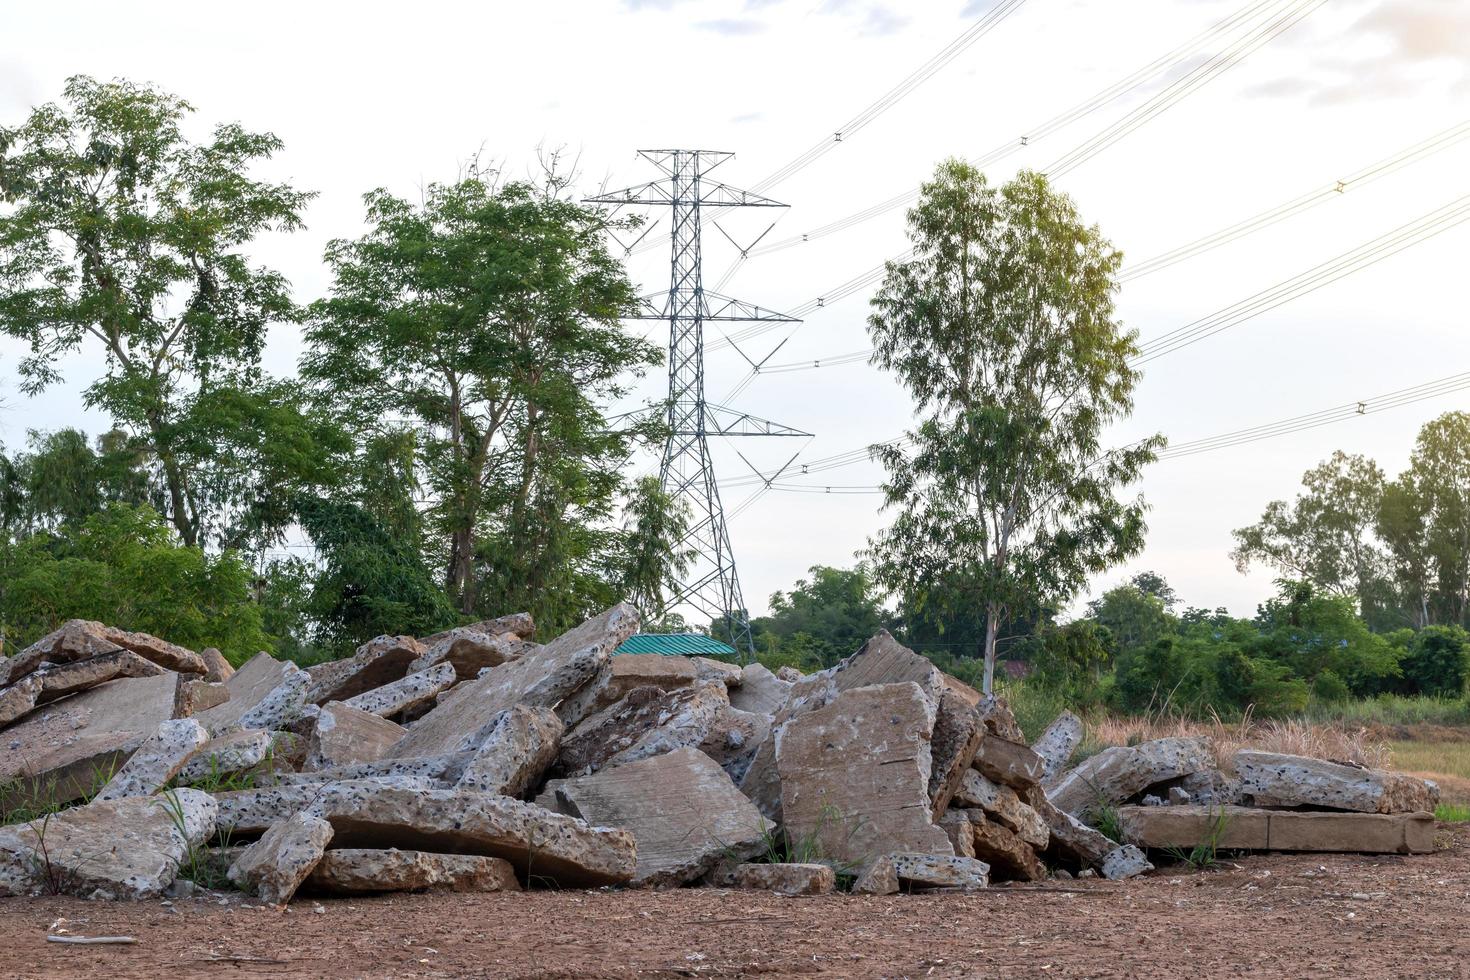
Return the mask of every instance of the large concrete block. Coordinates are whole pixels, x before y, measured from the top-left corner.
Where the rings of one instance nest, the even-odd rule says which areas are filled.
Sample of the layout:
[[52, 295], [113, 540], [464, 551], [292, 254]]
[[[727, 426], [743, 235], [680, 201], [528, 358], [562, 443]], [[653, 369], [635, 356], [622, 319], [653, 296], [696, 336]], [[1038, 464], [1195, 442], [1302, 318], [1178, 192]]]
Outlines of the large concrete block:
[[343, 702], [352, 707], [384, 718], [409, 714], [435, 700], [438, 694], [454, 685], [458, 678], [455, 666], [449, 663], [441, 663], [357, 695]]
[[157, 899], [172, 882], [192, 849], [202, 846], [214, 833], [217, 805], [210, 795], [196, 790], [178, 789], [159, 796], [117, 799], [64, 810], [31, 823], [0, 828], [0, 895], [59, 893], [102, 899]]
[[357, 763], [373, 762], [384, 757], [407, 733], [404, 727], [376, 714], [342, 702], [331, 701], [320, 708], [307, 739], [306, 755], [303, 770], [315, 771]]
[[0, 733], [0, 806], [12, 799], [38, 797], [64, 803], [95, 793], [157, 728], [175, 715], [178, 690], [183, 675], [167, 671], [157, 676], [114, 680], [36, 710]]
[[205, 729], [192, 718], [163, 721], [157, 731], [141, 745], [95, 797], [96, 802], [138, 796], [149, 796], [166, 786], [181, 770], [190, 756], [210, 739]]
[[1259, 806], [1313, 806], [1367, 813], [1407, 813], [1434, 810], [1439, 800], [1438, 786], [1431, 782], [1399, 773], [1364, 768], [1297, 756], [1241, 749], [1233, 756], [1233, 766], [1240, 778], [1242, 795]]
[[621, 603], [521, 658], [490, 668], [481, 676], [456, 689], [456, 695], [415, 722], [411, 730], [391, 754], [399, 758], [455, 752], [477, 747], [487, 727], [500, 712], [517, 704], [555, 709], [589, 685], [603, 679], [612, 651], [637, 630], [639, 616], [632, 606]]
[[261, 651], [223, 683], [230, 696], [226, 702], [194, 715], [211, 733], [221, 734], [233, 728], [272, 728], [281, 727], [298, 716], [306, 694], [308, 678], [294, 663], [278, 660]]
[[946, 687], [940, 698], [931, 743], [932, 766], [929, 783], [931, 808], [936, 816], [944, 813], [970, 767], [986, 734], [981, 716], [962, 694]]
[[929, 738], [934, 722], [934, 704], [917, 684], [910, 682], [856, 688], [842, 693], [826, 707], [792, 718], [779, 739], [778, 760], [784, 828], [789, 841], [813, 841], [823, 858], [862, 868], [882, 854], [900, 850], [952, 855], [953, 849], [945, 832], [933, 823], [928, 791], [931, 768]]
[[502, 796], [458, 790], [407, 790], [361, 780], [323, 785], [309, 812], [332, 823], [337, 846], [378, 849], [392, 848], [500, 857], [515, 866], [521, 879], [562, 887], [589, 887], [625, 883], [633, 878], [637, 861], [634, 836], [626, 830], [591, 826], [584, 821]]
[[228, 878], [243, 890], [255, 894], [265, 902], [275, 905], [287, 904], [321, 859], [333, 836], [333, 826], [326, 821], [305, 813], [298, 813], [275, 824], [256, 842], [245, 849], [228, 870]]
[[350, 895], [389, 892], [480, 892], [519, 891], [521, 887], [509, 862], [494, 857], [380, 849], [343, 848], [326, 852], [308, 877], [305, 887], [312, 891]]
[[1006, 739], [989, 732], [981, 742], [972, 762], [973, 767], [991, 781], [1021, 790], [1037, 785], [1041, 778], [1044, 767], [1043, 761], [1028, 745]]
[[1207, 736], [1165, 738], [1144, 742], [1136, 746], [1108, 748], [1093, 756], [1059, 778], [1047, 790], [1047, 796], [1058, 808], [1079, 816], [1100, 804], [1117, 804], [1125, 801], [1153, 785], [1215, 767], [1212, 741]]
[[639, 688], [581, 723], [563, 739], [559, 759], [561, 770], [569, 774], [590, 774], [603, 768], [627, 763], [684, 747], [700, 746], [709, 735], [721, 710], [728, 707], [728, 696], [723, 684], [712, 682], [665, 692], [653, 687]]
[[781, 818], [782, 794], [775, 750], [787, 725], [804, 714], [822, 708], [843, 692], [868, 686], [910, 682], [917, 685], [932, 720], [945, 686], [942, 674], [925, 658], [903, 647], [885, 629], [866, 642], [860, 650], [834, 667], [793, 681], [786, 702], [773, 718], [772, 735], [756, 751], [740, 784], [742, 791], [751, 798], [766, 816], [779, 822]]
[[1262, 809], [1236, 806], [1170, 806], [1156, 807], [1126, 806], [1118, 809], [1127, 838], [1142, 847], [1187, 849], [1211, 841], [1221, 849], [1375, 853], [1427, 853], [1433, 849], [1434, 819], [1431, 813], [1374, 814], [1353, 812], [1337, 813]]
[[695, 881], [723, 859], [742, 862], [763, 850], [769, 825], [715, 762], [695, 748], [686, 747], [559, 783], [556, 792], [561, 805], [594, 825], [620, 827], [630, 832], [637, 841], [637, 865], [632, 883], [647, 886], [679, 885]]
[[411, 664], [426, 652], [425, 647], [413, 637], [381, 635], [360, 646], [350, 658], [315, 666], [310, 670], [311, 682], [306, 695], [307, 703], [322, 704], [332, 700], [345, 701], [365, 692], [403, 678], [407, 675]]
[[769, 670], [759, 663], [751, 663], [742, 668], [742, 683], [730, 692], [731, 705], [740, 710], [772, 716], [785, 705], [792, 687], [791, 682], [779, 679]]
[[543, 774], [556, 758], [564, 726], [552, 709], [518, 705], [502, 712], [493, 720], [484, 739], [458, 781], [458, 788], [521, 798], [540, 784]]
[[1043, 781], [1050, 781], [1062, 772], [1080, 744], [1085, 733], [1085, 726], [1082, 720], [1070, 711], [1062, 711], [1031, 747], [1043, 761]]

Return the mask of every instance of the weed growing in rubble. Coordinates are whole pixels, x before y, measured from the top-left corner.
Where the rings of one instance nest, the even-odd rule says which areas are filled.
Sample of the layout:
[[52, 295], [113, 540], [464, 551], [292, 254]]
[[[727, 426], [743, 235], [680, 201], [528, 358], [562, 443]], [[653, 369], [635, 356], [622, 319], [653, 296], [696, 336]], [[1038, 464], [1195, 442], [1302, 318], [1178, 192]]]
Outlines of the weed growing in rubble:
[[[258, 788], [261, 776], [274, 771], [274, 748], [268, 750], [261, 763], [254, 767], [244, 770], [228, 770], [223, 768], [218, 757], [211, 757], [209, 770], [204, 776], [188, 781], [187, 786], [212, 794], [252, 789]], [[174, 788], [181, 784], [176, 780], [170, 784], [170, 788]]]
[[1119, 808], [1110, 802], [1100, 798], [1087, 813], [1085, 822], [1114, 842], [1120, 844], [1127, 844]]
[[[832, 866], [838, 877], [839, 885], [850, 884], [861, 861], [840, 861], [828, 858], [822, 843], [823, 831], [829, 826], [835, 824], [847, 825], [839, 808], [827, 803], [819, 812], [816, 825], [806, 833], [791, 839], [773, 824], [767, 824], [761, 835], [762, 852], [749, 859], [753, 863], [818, 863]], [[858, 823], [847, 830], [849, 838], [862, 824]], [[732, 849], [727, 856], [734, 859], [735, 855]]]
[[1164, 852], [1177, 862], [1185, 864], [1195, 871], [1213, 870], [1219, 866], [1218, 854], [1219, 844], [1223, 838], [1229, 818], [1223, 807], [1213, 815], [1202, 840], [1193, 847], [1187, 850], [1178, 847], [1166, 848]]
[[[176, 877], [188, 880], [205, 889], [223, 889], [233, 887], [227, 876], [227, 866], [217, 859], [214, 852], [207, 845], [194, 843], [189, 837], [183, 802], [175, 791], [171, 789], [164, 792], [156, 799], [168, 815], [172, 824], [185, 844], [185, 853], [176, 870]], [[223, 846], [228, 847], [229, 835], [227, 830], [223, 836]]]

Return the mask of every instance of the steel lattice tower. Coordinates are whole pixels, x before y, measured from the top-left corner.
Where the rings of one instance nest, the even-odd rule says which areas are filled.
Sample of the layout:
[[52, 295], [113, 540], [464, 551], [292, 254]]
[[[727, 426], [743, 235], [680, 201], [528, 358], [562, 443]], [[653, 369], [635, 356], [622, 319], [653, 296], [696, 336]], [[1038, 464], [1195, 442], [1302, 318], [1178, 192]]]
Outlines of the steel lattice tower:
[[668, 435], [661, 458], [660, 481], [665, 493], [688, 504], [693, 518], [685, 543], [696, 556], [668, 605], [670, 610], [686, 604], [724, 625], [731, 644], [747, 653], [754, 652], [752, 638], [708, 444], [708, 436], [810, 436], [803, 432], [705, 401], [704, 323], [726, 321], [798, 322], [793, 318], [704, 290], [702, 283], [701, 207], [786, 207], [763, 196], [705, 180], [706, 175], [733, 153], [697, 150], [644, 150], [639, 153], [666, 174], [659, 180], [587, 198], [587, 204], [668, 206], [672, 209], [670, 290], [644, 298], [637, 318], [669, 321], [667, 420]]

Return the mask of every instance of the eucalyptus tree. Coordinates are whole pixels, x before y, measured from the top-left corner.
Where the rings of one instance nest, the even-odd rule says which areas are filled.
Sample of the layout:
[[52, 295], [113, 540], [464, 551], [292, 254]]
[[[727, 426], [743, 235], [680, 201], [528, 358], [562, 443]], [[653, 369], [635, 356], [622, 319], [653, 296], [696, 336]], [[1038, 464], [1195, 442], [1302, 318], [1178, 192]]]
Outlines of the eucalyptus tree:
[[[30, 346], [19, 366], [22, 392], [32, 395], [62, 380], [65, 359], [95, 344], [106, 366], [82, 391], [85, 404], [106, 411], [156, 469], [162, 508], [184, 545], [198, 545], [228, 501], [252, 495], [240, 482], [253, 476], [229, 465], [232, 451], [215, 443], [200, 454], [196, 427], [217, 419], [218, 391], [253, 389], [269, 324], [297, 318], [286, 280], [276, 271], [252, 264], [247, 250], [262, 233], [297, 230], [310, 194], [250, 176], [250, 169], [283, 148], [279, 138], [231, 123], [218, 125], [202, 143], [187, 138], [182, 125], [193, 108], [180, 98], [148, 86], [76, 76], [67, 81], [62, 102], [40, 105], [19, 125], [0, 131], [0, 276], [0, 329]], [[189, 460], [183, 443], [192, 439], [197, 451]]]
[[967, 163], [952, 160], [941, 164], [907, 218], [912, 257], [890, 263], [868, 319], [877, 364], [893, 372], [913, 396], [918, 423], [904, 443], [873, 447], [886, 472], [884, 509], [894, 512], [893, 523], [869, 542], [874, 572], [910, 608], [985, 609], [984, 689], [992, 689], [998, 627], [1010, 614], [1071, 596], [1093, 575], [1141, 551], [1146, 527], [1142, 497], [1120, 501], [1118, 491], [1136, 482], [1163, 442], [1158, 435], [1111, 451], [1102, 445], [1106, 426], [1130, 413], [1138, 373], [1128, 362], [1137, 352], [1134, 334], [1121, 327], [1113, 304], [1121, 255], [1041, 175], [1024, 172], [997, 190]]

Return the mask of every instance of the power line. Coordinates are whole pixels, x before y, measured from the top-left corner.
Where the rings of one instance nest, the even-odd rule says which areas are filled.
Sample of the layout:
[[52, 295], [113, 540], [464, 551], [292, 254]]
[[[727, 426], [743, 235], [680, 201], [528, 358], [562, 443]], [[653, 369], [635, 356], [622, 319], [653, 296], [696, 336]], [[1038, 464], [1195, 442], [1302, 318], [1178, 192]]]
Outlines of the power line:
[[1247, 56], [1293, 27], [1323, 5], [1327, 0], [1297, 0], [1281, 11], [1274, 12], [1271, 20], [1234, 42], [1225, 49], [1177, 80], [1147, 102], [1059, 158], [1042, 171], [1052, 178], [1060, 177], [1079, 166], [1238, 64]]
[[[1066, 154], [1046, 171], [1050, 177], [1060, 176], [1101, 152], [1202, 87], [1319, 8], [1327, 0], [1289, 0], [1285, 5], [1273, 8], [1267, 20], [1244, 36], [1236, 39], [1201, 65], [1154, 97]], [[801, 318], [864, 289], [881, 279], [889, 262], [904, 262], [915, 253], [911, 249], [875, 266], [790, 311], [792, 316]], [[709, 344], [707, 349], [713, 351], [753, 338], [776, 328], [774, 324], [755, 324]]]
[[1244, 322], [1285, 303], [1310, 293], [1408, 248], [1437, 236], [1470, 218], [1470, 195], [1465, 195], [1358, 247], [1214, 313], [1168, 332], [1142, 345], [1132, 363], [1137, 366], [1170, 354]]
[[1170, 250], [1125, 267], [1117, 277], [1121, 283], [1145, 276], [1279, 222], [1328, 201], [1339, 199], [1349, 191], [1401, 169], [1451, 147], [1470, 136], [1470, 121], [1465, 121], [1364, 168], [1284, 203]]
[[[1121, 283], [1138, 279], [1278, 223], [1328, 201], [1340, 198], [1349, 191], [1395, 172], [1458, 144], [1470, 137], [1470, 119], [1403, 149], [1368, 166], [1282, 204], [1123, 269], [1118, 278]], [[726, 398], [726, 402], [747, 388], [756, 375], [777, 374], [839, 366], [864, 362], [870, 359], [874, 349], [866, 349], [784, 363], [764, 364], [754, 370]]]
[[[1157, 454], [1159, 461], [1181, 458], [1263, 441], [1398, 408], [1470, 389], [1470, 370], [1431, 381], [1274, 422], [1232, 431], [1169, 446]], [[882, 493], [881, 487], [870, 485], [825, 485], [805, 483], [771, 483], [769, 489], [781, 492], [825, 493]], [[871, 458], [870, 450], [865, 447], [830, 459], [848, 458], [846, 462], [834, 462], [826, 468], [850, 465]], [[906, 436], [886, 444], [893, 445], [907, 442]]]
[[[1122, 98], [1183, 62], [1202, 47], [1277, 4], [1281, 0], [1255, 0], [1144, 66], [1084, 100], [985, 153], [968, 160], [973, 166], [983, 168], [1029, 146], [1034, 145], [1057, 131], [1092, 114], [1105, 106]], [[912, 188], [895, 196], [806, 232], [749, 250], [749, 258], [768, 254], [834, 234], [888, 212], [916, 201], [920, 192], [919, 188]], [[720, 282], [726, 282], [735, 269], [733, 265]], [[736, 259], [736, 265], [744, 261], [746, 256]]]
[[[891, 88], [846, 121], [753, 186], [755, 193], [764, 193], [804, 169], [859, 132], [896, 105], [962, 54], [1023, 5], [1027, 0], [998, 0], [989, 10], [936, 53], [912, 71]], [[638, 244], [628, 250], [629, 254], [639, 254], [665, 244], [668, 236], [664, 234], [651, 241]], [[727, 275], [715, 287], [717, 291], [723, 287]], [[720, 216], [724, 209], [714, 210], [712, 217]]]

